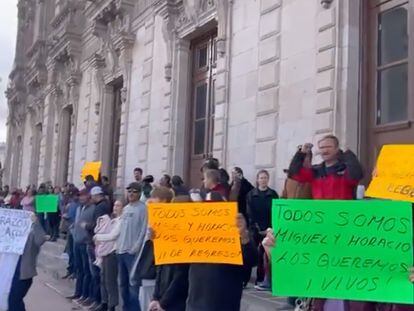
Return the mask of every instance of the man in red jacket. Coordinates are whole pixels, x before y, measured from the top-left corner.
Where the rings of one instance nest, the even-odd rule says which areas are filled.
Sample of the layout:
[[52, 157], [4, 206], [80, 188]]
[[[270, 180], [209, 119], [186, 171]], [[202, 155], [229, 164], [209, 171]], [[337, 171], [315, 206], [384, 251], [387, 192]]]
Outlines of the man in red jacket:
[[318, 142], [318, 145], [323, 162], [317, 165], [311, 165], [312, 155], [312, 149], [313, 145], [309, 143], [306, 144], [297, 152], [292, 161], [289, 170], [289, 177], [301, 183], [310, 183], [312, 188], [312, 195], [314, 199], [328, 199], [349, 200], [355, 198], [356, 188], [363, 175], [362, 168], [355, 154], [349, 150], [343, 152], [339, 148], [339, 139], [332, 135], [328, 135]]
[[[349, 150], [342, 152], [339, 147], [339, 142], [338, 138], [332, 135], [327, 135], [318, 142], [318, 146], [323, 162], [317, 165], [312, 165], [312, 151], [313, 145], [309, 143], [304, 144], [295, 155], [290, 165], [288, 177], [302, 183], [309, 183], [311, 186], [313, 199], [326, 200], [351, 200], [355, 198], [357, 185], [363, 176], [362, 168], [355, 154]], [[362, 302], [347, 302], [335, 300], [314, 299], [312, 310], [317, 311], [371, 311], [371, 309]]]

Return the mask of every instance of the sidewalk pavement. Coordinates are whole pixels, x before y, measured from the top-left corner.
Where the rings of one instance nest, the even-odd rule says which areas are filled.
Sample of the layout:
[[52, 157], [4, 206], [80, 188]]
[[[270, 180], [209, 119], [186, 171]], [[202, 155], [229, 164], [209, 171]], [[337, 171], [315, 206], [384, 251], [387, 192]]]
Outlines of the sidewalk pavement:
[[[38, 267], [40, 274], [36, 287], [34, 290], [40, 293], [43, 285], [54, 291], [54, 293], [58, 294], [65, 302], [71, 304], [63, 297], [70, 296], [74, 292], [74, 280], [62, 280], [61, 277], [66, 274], [67, 258], [63, 253], [65, 244], [65, 241], [60, 240], [56, 243], [50, 242], [45, 243], [39, 256]], [[271, 296], [270, 292], [261, 292], [254, 290], [253, 285], [249, 285], [247, 289], [244, 290], [241, 308], [241, 311], [291, 311], [294, 309], [287, 304], [285, 298]], [[42, 309], [28, 309], [28, 311], [49, 310], [50, 308]], [[38, 298], [35, 292], [30, 299], [38, 299]], [[79, 307], [72, 305], [73, 310], [79, 310]], [[60, 308], [58, 309], [50, 309], [53, 310], [66, 311], [66, 309]], [[61, 306], [65, 306], [63, 302]]]

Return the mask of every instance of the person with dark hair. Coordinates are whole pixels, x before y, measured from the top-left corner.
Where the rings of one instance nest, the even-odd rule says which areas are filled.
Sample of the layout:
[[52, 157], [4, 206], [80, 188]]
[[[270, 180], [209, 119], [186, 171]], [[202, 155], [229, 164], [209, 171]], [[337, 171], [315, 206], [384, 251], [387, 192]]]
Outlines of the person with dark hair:
[[221, 179], [221, 174], [219, 170], [205, 170], [204, 173], [204, 186], [208, 191], [206, 198], [207, 201], [211, 200], [211, 197], [212, 193], [217, 193], [221, 196], [222, 200], [223, 201], [227, 201], [228, 195], [228, 191], [224, 185], [220, 183]]
[[161, 187], [165, 187], [171, 189], [172, 187], [171, 180], [171, 176], [167, 174], [164, 174], [161, 178], [159, 182], [159, 183]]
[[35, 200], [36, 190], [31, 187], [28, 187], [28, 188], [24, 197], [23, 197], [21, 201], [22, 209], [26, 211], [35, 212]]
[[224, 168], [220, 168], [219, 170], [220, 174], [220, 183], [224, 188], [226, 192], [226, 200], [231, 200], [230, 195], [231, 187], [229, 181], [230, 183], [230, 177], [228, 173]]
[[271, 290], [270, 268], [270, 264], [267, 256], [261, 243], [265, 236], [266, 236], [267, 230], [271, 225], [271, 218], [272, 200], [279, 198], [277, 192], [269, 187], [269, 180], [270, 176], [268, 171], [262, 170], [257, 173], [257, 187], [251, 190], [248, 194], [246, 199], [247, 205], [247, 213], [250, 220], [250, 230], [258, 247], [258, 261], [256, 283], [256, 290]]
[[[141, 255], [134, 264], [132, 274], [132, 278], [134, 282], [141, 284], [139, 291], [140, 310], [148, 310], [153, 297], [156, 281], [156, 271], [154, 255], [154, 246], [150, 234], [147, 234]], [[151, 196], [147, 202], [148, 204], [155, 203], [170, 203], [174, 196], [173, 191], [169, 188], [161, 186], [162, 187], [157, 187], [151, 192]]]
[[109, 177], [105, 176], [102, 176], [101, 179], [102, 186], [101, 187], [104, 193], [104, 194], [110, 203], [112, 205], [113, 205], [114, 199], [113, 194], [113, 190], [110, 183]]
[[10, 208], [15, 209], [21, 209], [21, 201], [22, 197], [19, 189], [15, 188], [14, 188], [12, 192], [12, 194], [9, 203]]
[[[151, 303], [150, 304], [148, 310], [155, 311], [161, 310], [176, 311], [184, 311], [186, 307], [186, 303], [188, 295], [188, 276], [189, 264], [171, 264], [169, 265], [161, 265], [156, 267], [156, 275], [155, 286]], [[158, 193], [154, 190], [152, 197], [153, 202], [172, 202], [177, 203], [177, 197], [172, 198], [172, 195], [163, 190], [164, 194]], [[180, 196], [178, 202], [190, 202], [189, 196], [185, 201], [184, 196]]]
[[75, 293], [71, 297], [67, 297], [68, 299], [72, 299], [77, 303], [83, 306], [90, 307], [93, 303], [91, 285], [91, 274], [87, 250], [87, 246], [91, 241], [91, 237], [85, 225], [92, 222], [95, 211], [95, 206], [90, 201], [90, 192], [85, 188], [79, 191], [79, 201], [80, 205], [76, 212], [75, 221], [72, 229], [74, 244], [74, 255], [76, 271], [76, 278]]
[[[48, 212], [47, 214], [47, 218], [48, 228], [49, 228], [48, 232], [50, 235], [50, 241], [55, 242], [56, 242], [59, 237], [60, 216], [60, 212], [59, 207], [56, 212]], [[58, 198], [58, 208], [59, 206], [62, 199], [61, 194], [61, 188], [57, 186], [55, 188], [51, 187], [50, 186], [49, 193], [54, 193], [52, 194], [58, 195], [59, 199]]]
[[143, 170], [141, 168], [137, 167], [136, 167], [133, 172], [134, 174], [134, 178], [136, 182], [141, 182], [143, 177]]
[[84, 184], [85, 188], [89, 191], [94, 187], [98, 185], [97, 181], [96, 181], [92, 175], [87, 175], [85, 178]]
[[243, 214], [248, 224], [249, 224], [249, 220], [247, 214], [247, 194], [254, 188], [250, 182], [244, 177], [242, 169], [240, 167], [236, 167], [232, 170], [232, 174], [231, 193], [231, 200], [237, 200], [238, 204], [238, 208], [239, 212]]
[[74, 278], [76, 274], [74, 252], [74, 245], [73, 234], [74, 226], [77, 210], [80, 206], [79, 199], [79, 190], [72, 185], [68, 187], [68, 194], [69, 198], [66, 206], [62, 215], [62, 219], [66, 223], [65, 225], [67, 228], [67, 241], [65, 251], [68, 255], [69, 259], [67, 270], [67, 272], [63, 279]]
[[142, 192], [140, 200], [143, 202], [147, 202], [146, 201], [150, 196], [152, 189], [153, 189], [152, 184], [154, 182], [154, 178], [152, 175], [148, 175], [143, 179], [141, 184], [142, 186]]
[[184, 182], [182, 178], [180, 176], [176, 175], [174, 175], [171, 180], [172, 187], [174, 192], [175, 196], [188, 195], [188, 189], [184, 186]]
[[[246, 269], [251, 269], [250, 265], [253, 265], [257, 257], [257, 250], [255, 246], [252, 242], [245, 222], [241, 221], [240, 216], [243, 218], [240, 214], [236, 222], [240, 233], [240, 240], [242, 248], [243, 261], [243, 265], [217, 264], [191, 264], [189, 271], [189, 287], [186, 311], [215, 311], [219, 310], [232, 311], [239, 311], [245, 277]], [[216, 186], [220, 178], [220, 174], [218, 170], [205, 170], [204, 177], [205, 187], [210, 190], [208, 201], [223, 201], [223, 196], [217, 191]]]

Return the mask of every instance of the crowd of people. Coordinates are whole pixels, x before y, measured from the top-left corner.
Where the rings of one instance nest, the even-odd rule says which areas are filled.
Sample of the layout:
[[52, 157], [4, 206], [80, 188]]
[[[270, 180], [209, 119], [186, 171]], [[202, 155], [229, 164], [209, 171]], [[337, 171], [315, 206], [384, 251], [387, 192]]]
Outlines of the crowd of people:
[[[142, 168], [135, 168], [133, 174], [135, 181], [129, 184], [124, 196], [114, 198], [108, 178], [103, 177], [96, 181], [92, 176], [86, 176], [83, 188], [79, 189], [72, 184], [52, 188], [50, 183], [41, 184], [38, 189], [33, 186], [27, 188], [25, 194], [16, 189], [10, 192], [7, 185], [0, 194], [2, 207], [36, 211], [34, 197], [38, 194], [53, 193], [59, 195], [59, 207], [56, 213], [36, 214], [38, 226], [48, 233], [52, 242], [62, 235], [66, 240], [66, 252], [70, 259], [65, 277], [75, 279], [75, 291], [68, 299], [92, 311], [113, 310], [122, 302], [123, 311], [235, 311], [239, 310], [243, 289], [250, 281], [254, 282], [256, 290], [265, 291], [271, 289], [270, 247], [277, 247], [271, 225], [271, 214], [272, 200], [280, 196], [269, 185], [270, 176], [267, 170], [259, 170], [254, 186], [244, 177], [242, 168], [234, 167], [230, 175], [221, 167], [217, 159], [209, 158], [201, 168], [203, 180], [200, 189], [188, 189], [180, 176], [163, 175], [157, 183], [152, 175], [144, 176]], [[155, 266], [154, 259], [153, 239], [155, 234], [148, 226], [147, 204], [153, 202], [189, 202], [194, 201], [237, 201], [239, 211], [237, 222], [242, 248], [243, 266], [221, 264], [182, 264]], [[333, 136], [327, 136], [317, 143], [323, 162], [318, 165], [312, 165], [312, 144], [306, 144], [299, 147], [290, 165], [281, 197], [288, 198], [302, 198], [351, 200], [356, 198], [356, 189], [363, 176], [363, 170], [355, 154], [348, 150], [344, 152], [339, 149], [339, 140]], [[313, 299], [309, 310], [320, 311], [392, 311], [413, 310], [413, 306], [332, 300]], [[12, 297], [14, 305], [23, 301], [24, 294]], [[257, 272], [252, 276], [252, 269], [257, 266]], [[296, 298], [291, 298], [293, 305]], [[410, 279], [414, 281], [414, 273]]]

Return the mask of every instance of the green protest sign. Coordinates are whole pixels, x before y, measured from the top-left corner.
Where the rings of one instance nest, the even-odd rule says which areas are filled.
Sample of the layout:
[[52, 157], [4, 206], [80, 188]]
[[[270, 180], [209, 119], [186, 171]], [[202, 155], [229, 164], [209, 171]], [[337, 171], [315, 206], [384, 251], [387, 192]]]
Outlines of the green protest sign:
[[58, 208], [58, 195], [52, 194], [48, 195], [36, 195], [35, 200], [35, 202], [36, 212], [40, 213], [45, 212], [50, 212], [52, 213], [57, 212]]
[[276, 246], [271, 253], [273, 294], [279, 296], [287, 296], [317, 298], [328, 298], [414, 304], [414, 286], [408, 280], [409, 270], [413, 263], [413, 232], [411, 203], [404, 202], [371, 200], [363, 201], [278, 200], [273, 200], [272, 218], [276, 239]]

